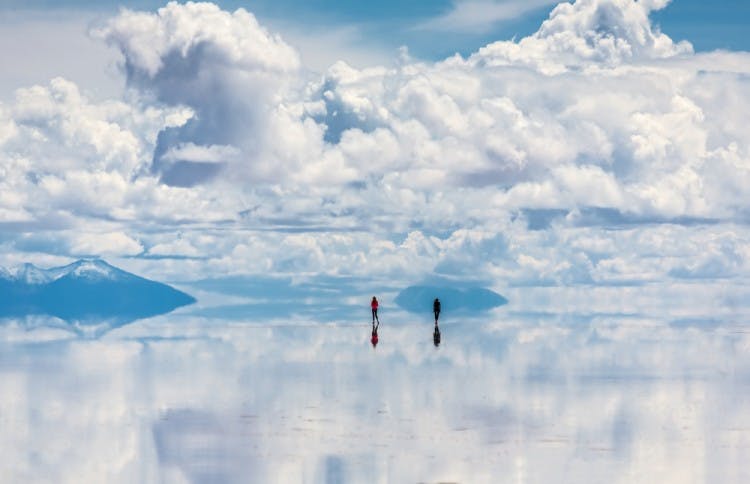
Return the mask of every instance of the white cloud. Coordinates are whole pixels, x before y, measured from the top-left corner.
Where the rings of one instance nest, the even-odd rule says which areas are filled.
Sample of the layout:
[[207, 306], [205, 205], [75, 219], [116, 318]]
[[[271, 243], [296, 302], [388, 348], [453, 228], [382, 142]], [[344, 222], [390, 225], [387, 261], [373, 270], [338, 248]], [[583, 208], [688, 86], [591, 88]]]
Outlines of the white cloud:
[[162, 160], [169, 161], [185, 161], [209, 163], [215, 163], [228, 161], [240, 154], [239, 150], [231, 146], [221, 145], [198, 146], [192, 143], [184, 143], [171, 148], [162, 156]]
[[[157, 120], [137, 119], [133, 108], [121, 102], [109, 101], [98, 104], [90, 104], [75, 84], [61, 78], [51, 80], [49, 86], [35, 86], [18, 90], [11, 115], [16, 126], [15, 137], [17, 143], [6, 139], [6, 146], [22, 156], [31, 157], [46, 171], [65, 171], [73, 166], [116, 171], [128, 174], [138, 171], [146, 160], [145, 146], [128, 128], [138, 123], [153, 122]], [[57, 157], [66, 157], [69, 162], [64, 168], [59, 165]], [[25, 143], [30, 137], [35, 143]]]
[[160, 129], [184, 122], [187, 113], [181, 108], [169, 109], [119, 101], [92, 102], [71, 82], [57, 77], [47, 86], [35, 86], [19, 90], [13, 103], [0, 109], [0, 126], [7, 127], [0, 149], [0, 186], [4, 194], [0, 202], [3, 223], [37, 223], [54, 227], [96, 223], [97, 219], [130, 222], [152, 220], [202, 220], [226, 218], [226, 208], [217, 208], [224, 203], [198, 192], [170, 187], [160, 184], [157, 176], [151, 172], [151, 161], [157, 133]]
[[80, 256], [100, 255], [107, 256], [118, 256], [137, 255], [143, 252], [143, 246], [136, 240], [126, 234], [119, 232], [112, 232], [110, 233], [82, 233], [73, 235], [69, 242], [71, 255]]
[[638, 2], [631, 0], [578, 0], [574, 3], [561, 2], [552, 12], [536, 33], [517, 42], [500, 41], [487, 45], [471, 57], [473, 62], [491, 65], [529, 65], [549, 74], [562, 72], [573, 66], [580, 67], [591, 63], [612, 66], [629, 61], [685, 55], [692, 53], [692, 46], [686, 42], [674, 43], [671, 38], [652, 27], [648, 17], [650, 11], [665, 7], [668, 1]]
[[179, 256], [198, 257], [207, 255], [204, 251], [200, 251], [193, 246], [188, 240], [179, 239], [172, 242], [160, 243], [150, 247], [148, 251], [149, 255], [164, 256]]
[[249, 179], [266, 179], [273, 171], [274, 159], [268, 160], [270, 146], [288, 127], [284, 118], [280, 126], [274, 125], [289, 84], [300, 82], [300, 63], [297, 51], [260, 25], [252, 14], [241, 8], [230, 14], [212, 3], [184, 3], [171, 2], [154, 13], [124, 11], [92, 33], [120, 49], [124, 57], [124, 69], [129, 85], [153, 95], [159, 102], [174, 106], [189, 106], [196, 115], [183, 126], [162, 131], [154, 158], [154, 168], [162, 174], [162, 180], [171, 185], [190, 186], [212, 179], [220, 170], [214, 165], [207, 166], [202, 162], [162, 163], [165, 154], [185, 143], [200, 145], [234, 145], [242, 148], [245, 154], [241, 168], [232, 170], [233, 177], [242, 172]]
[[[11, 232], [5, 243], [22, 245], [22, 231], [82, 228], [85, 233], [123, 233], [141, 245], [121, 246], [122, 253], [135, 253], [141, 248], [156, 258], [142, 263], [148, 270], [182, 278], [171, 256], [190, 258], [191, 273], [285, 272], [375, 274], [390, 278], [417, 278], [431, 271], [471, 274], [520, 284], [642, 281], [695, 274], [745, 274], [745, 251], [714, 251], [722, 263], [686, 264], [677, 259], [695, 257], [714, 226], [685, 225], [680, 255], [659, 260], [641, 257], [650, 245], [623, 241], [615, 232], [592, 233], [588, 228], [624, 224], [643, 236], [663, 236], [663, 222], [730, 224], [744, 241], [750, 166], [748, 53], [693, 54], [688, 44], [675, 42], [652, 26], [647, 13], [666, 4], [626, 0], [581, 0], [556, 7], [537, 33], [521, 40], [495, 42], [466, 58], [457, 56], [435, 63], [403, 59], [389, 67], [356, 68], [344, 62], [335, 63], [321, 78], [310, 81], [294, 48], [258, 24], [248, 11], [226, 12], [211, 4], [169, 4], [155, 13], [123, 11], [96, 32], [123, 53], [124, 73], [131, 89], [125, 100], [94, 102], [73, 83], [61, 79], [18, 91], [14, 102], [0, 106], [0, 216]], [[620, 253], [601, 251], [612, 246]]]
[[270, 34], [260, 25], [252, 14], [241, 8], [231, 14], [222, 10], [215, 4], [203, 2], [188, 2], [184, 4], [170, 2], [155, 14], [125, 10], [101, 28], [93, 31], [94, 35], [103, 38], [119, 47], [126, 56], [127, 66], [151, 78], [168, 68], [165, 61], [171, 54], [186, 58], [197, 54], [192, 51], [205, 48], [212, 52], [205, 60], [213, 62], [213, 68], [224, 64], [231, 68], [263, 72], [272, 71], [285, 72], [298, 70], [299, 62], [296, 52], [277, 36]]

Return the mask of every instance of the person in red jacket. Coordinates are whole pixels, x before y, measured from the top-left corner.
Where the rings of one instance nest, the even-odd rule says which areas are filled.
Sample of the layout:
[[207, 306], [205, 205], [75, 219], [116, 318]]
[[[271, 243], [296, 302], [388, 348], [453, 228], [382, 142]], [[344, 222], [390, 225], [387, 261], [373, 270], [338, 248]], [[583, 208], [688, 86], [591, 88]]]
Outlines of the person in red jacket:
[[371, 343], [373, 347], [374, 349], [378, 343], [378, 331], [379, 323], [376, 325], [374, 322], [373, 325], [371, 337]]
[[379, 320], [377, 312], [378, 310], [378, 302], [375, 296], [373, 296], [371, 303], [372, 315], [373, 325], [377, 319], [377, 321], [379, 325]]

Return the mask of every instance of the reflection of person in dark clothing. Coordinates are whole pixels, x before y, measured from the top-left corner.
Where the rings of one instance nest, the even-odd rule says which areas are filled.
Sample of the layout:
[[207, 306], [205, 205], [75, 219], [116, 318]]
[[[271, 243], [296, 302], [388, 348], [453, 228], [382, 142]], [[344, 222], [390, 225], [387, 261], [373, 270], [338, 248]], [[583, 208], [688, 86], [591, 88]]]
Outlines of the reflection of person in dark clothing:
[[373, 296], [371, 303], [372, 315], [373, 325], [377, 319], [378, 323], [380, 322], [379, 321], [378, 315], [377, 313], [379, 304], [375, 296]]
[[437, 324], [439, 316], [441, 309], [441, 304], [438, 298], [435, 298], [433, 305], [433, 308], [435, 320], [436, 324]]
[[441, 340], [441, 336], [437, 321], [436, 321], [434, 329], [433, 338], [433, 342], [435, 347], [439, 347]]
[[377, 324], [373, 323], [372, 331], [371, 336], [371, 343], [374, 349], [378, 343], [378, 333], [379, 321]]

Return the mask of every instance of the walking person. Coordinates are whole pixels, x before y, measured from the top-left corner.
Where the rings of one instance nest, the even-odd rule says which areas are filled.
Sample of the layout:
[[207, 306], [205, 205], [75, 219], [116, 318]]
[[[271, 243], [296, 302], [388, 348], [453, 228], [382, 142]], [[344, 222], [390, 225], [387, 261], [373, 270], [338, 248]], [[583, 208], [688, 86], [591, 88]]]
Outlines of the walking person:
[[438, 298], [435, 298], [433, 305], [433, 308], [435, 320], [435, 324], [437, 325], [439, 316], [441, 309], [441, 304]]
[[377, 321], [379, 325], [379, 320], [377, 312], [378, 312], [378, 307], [379, 305], [377, 300], [375, 296], [373, 296], [371, 303], [372, 315], [373, 325], [377, 319]]

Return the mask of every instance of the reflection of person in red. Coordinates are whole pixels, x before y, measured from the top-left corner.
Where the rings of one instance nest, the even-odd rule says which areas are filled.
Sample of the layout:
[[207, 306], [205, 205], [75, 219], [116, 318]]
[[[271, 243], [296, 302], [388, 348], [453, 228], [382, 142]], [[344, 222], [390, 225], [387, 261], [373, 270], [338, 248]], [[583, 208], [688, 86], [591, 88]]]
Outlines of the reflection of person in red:
[[377, 324], [373, 323], [371, 338], [371, 343], [373, 347], [374, 349], [378, 343], [378, 333], [377, 333], [379, 325], [379, 321]]
[[378, 307], [378, 302], [375, 296], [373, 296], [371, 303], [372, 315], [372, 319], [374, 325], [376, 319], [379, 323], [378, 313], [377, 315]]

